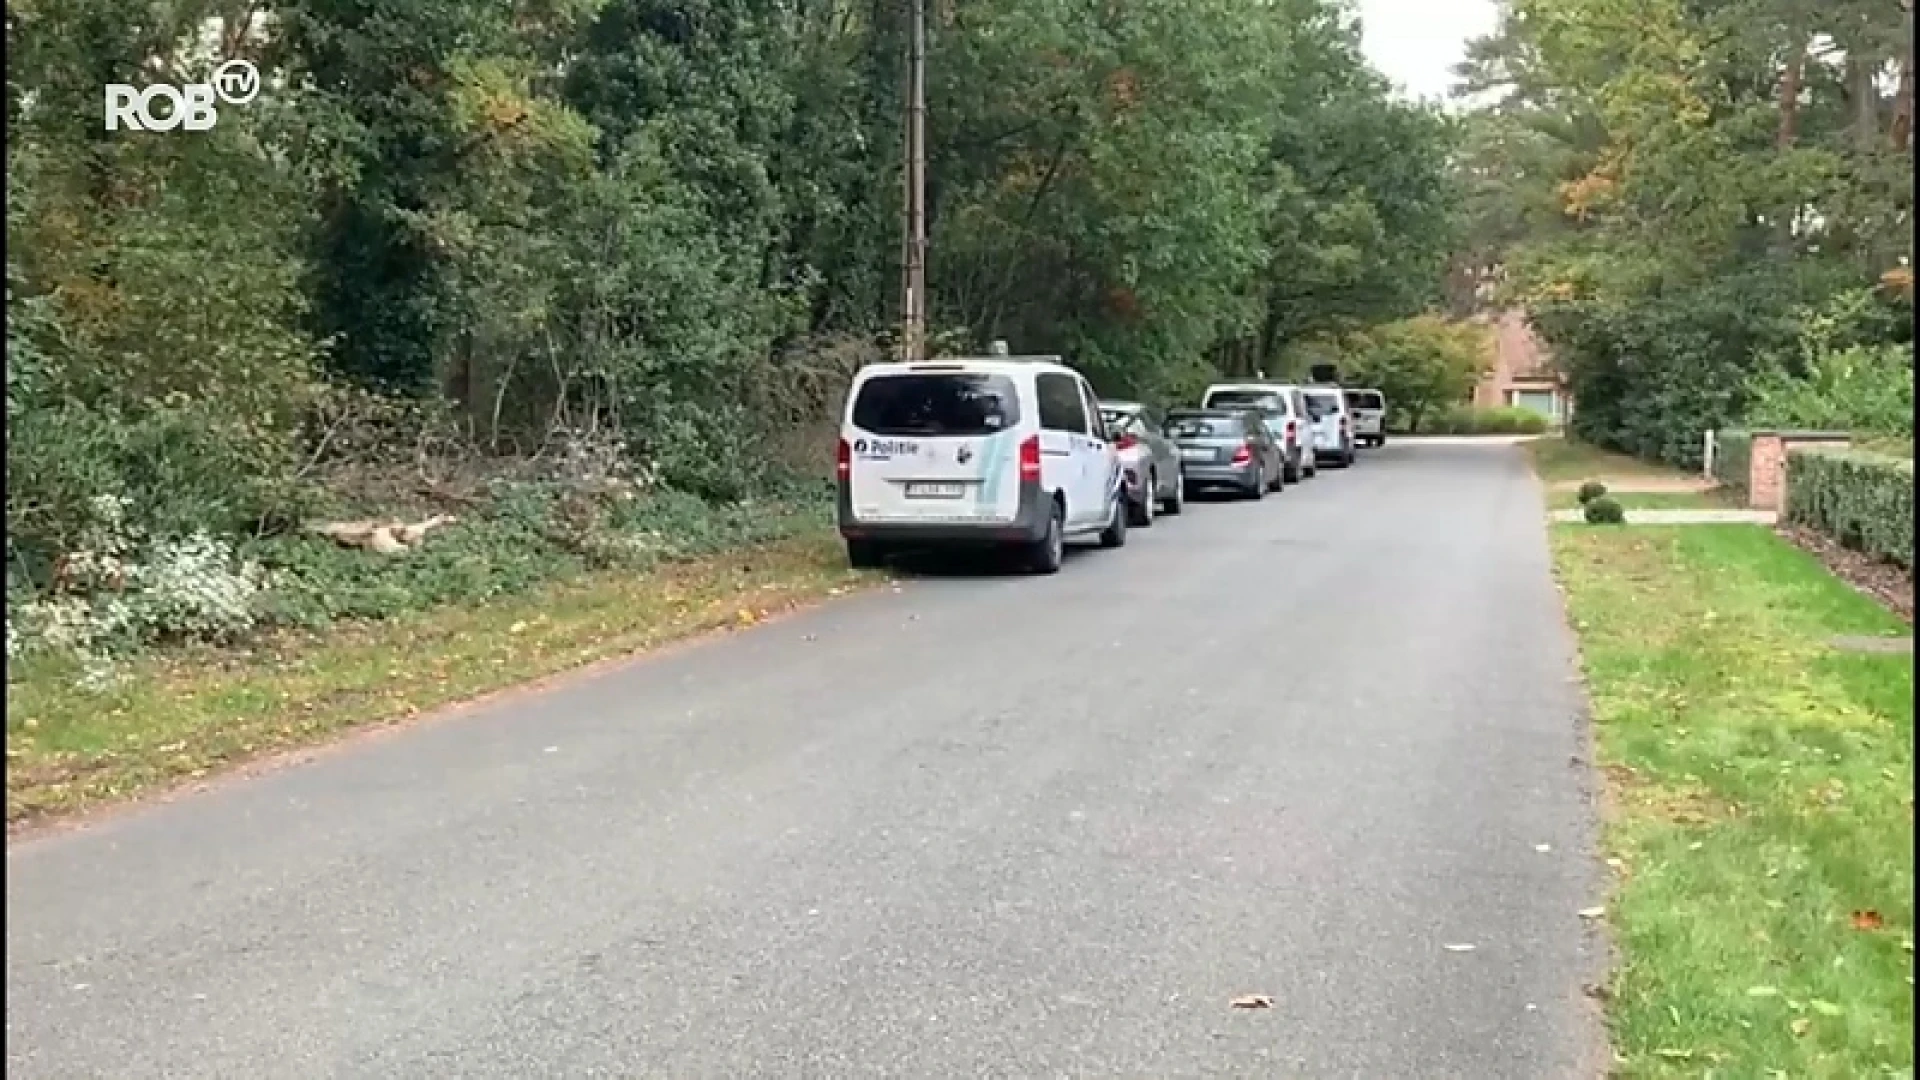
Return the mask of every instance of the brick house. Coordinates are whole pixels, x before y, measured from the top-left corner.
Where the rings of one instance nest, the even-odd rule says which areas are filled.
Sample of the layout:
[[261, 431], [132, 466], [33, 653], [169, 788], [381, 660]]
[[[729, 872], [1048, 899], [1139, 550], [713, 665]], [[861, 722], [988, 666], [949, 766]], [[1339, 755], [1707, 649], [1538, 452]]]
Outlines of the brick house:
[[1470, 394], [1469, 403], [1478, 407], [1518, 407], [1531, 408], [1547, 416], [1555, 427], [1563, 425], [1572, 412], [1572, 402], [1564, 376], [1555, 368], [1544, 344], [1532, 330], [1523, 311], [1509, 310], [1493, 315], [1479, 315], [1475, 319], [1490, 328], [1492, 342], [1492, 356], [1488, 369]]

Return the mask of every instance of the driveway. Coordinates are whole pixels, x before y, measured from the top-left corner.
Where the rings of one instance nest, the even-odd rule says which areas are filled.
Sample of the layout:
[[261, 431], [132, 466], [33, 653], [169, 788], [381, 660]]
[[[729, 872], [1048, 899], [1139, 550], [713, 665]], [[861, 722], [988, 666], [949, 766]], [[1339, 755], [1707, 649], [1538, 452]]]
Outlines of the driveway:
[[[1601, 950], [1575, 913], [1599, 899], [1572, 649], [1549, 574], [1543, 501], [1514, 446], [1390, 444], [1261, 503], [1204, 504], [1133, 535], [1123, 552], [1077, 551], [1056, 578], [928, 576], [556, 688], [355, 743], [313, 761], [15, 846], [7, 855], [7, 1050], [9, 1077], [808, 1077], [1145, 1076], [1593, 1078], [1604, 1070], [1601, 1028], [1580, 987], [1598, 976]], [[1239, 995], [1267, 995], [1271, 1009], [1231, 1009]]]

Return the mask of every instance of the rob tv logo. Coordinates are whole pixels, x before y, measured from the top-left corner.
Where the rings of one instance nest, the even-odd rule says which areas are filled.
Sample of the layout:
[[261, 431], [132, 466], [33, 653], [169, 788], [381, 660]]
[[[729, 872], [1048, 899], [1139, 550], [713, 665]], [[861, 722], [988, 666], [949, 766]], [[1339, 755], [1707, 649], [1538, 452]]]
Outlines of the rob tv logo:
[[262, 89], [259, 70], [247, 60], [231, 59], [218, 66], [208, 82], [177, 87], [169, 84], [155, 84], [142, 88], [120, 82], [105, 85], [104, 120], [105, 130], [166, 131], [182, 128], [188, 131], [206, 131], [214, 127], [218, 119], [217, 104], [240, 106], [252, 102]]

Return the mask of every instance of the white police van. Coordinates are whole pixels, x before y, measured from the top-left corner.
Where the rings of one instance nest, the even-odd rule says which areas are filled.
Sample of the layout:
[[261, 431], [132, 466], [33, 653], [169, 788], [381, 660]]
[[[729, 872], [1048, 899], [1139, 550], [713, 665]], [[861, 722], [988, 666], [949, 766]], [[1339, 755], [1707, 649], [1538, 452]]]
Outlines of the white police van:
[[1105, 431], [1096, 396], [1086, 380], [1056, 357], [1009, 357], [998, 342], [994, 357], [870, 365], [858, 372], [849, 391], [838, 448], [838, 520], [851, 566], [873, 568], [898, 549], [964, 545], [999, 547], [1015, 552], [1030, 570], [1045, 574], [1059, 570], [1066, 540], [1096, 535], [1105, 548], [1124, 545], [1127, 527], [1120, 455]]

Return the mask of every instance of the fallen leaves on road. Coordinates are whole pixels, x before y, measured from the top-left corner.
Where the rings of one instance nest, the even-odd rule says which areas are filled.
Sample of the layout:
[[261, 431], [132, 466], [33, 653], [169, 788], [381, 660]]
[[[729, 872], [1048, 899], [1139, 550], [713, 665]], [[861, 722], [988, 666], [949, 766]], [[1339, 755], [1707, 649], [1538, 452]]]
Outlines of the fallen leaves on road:
[[1880, 913], [1875, 909], [1855, 910], [1851, 917], [1852, 926], [1855, 930], [1866, 931], [1876, 931], [1884, 928], [1884, 920]]
[[1577, 913], [1580, 918], [1588, 920], [1596, 920], [1602, 918], [1606, 913], [1606, 908], [1603, 906], [1594, 906], [1582, 909]]
[[1451, 944], [1443, 944], [1442, 948], [1447, 951], [1452, 952], [1461, 953], [1474, 951], [1475, 945], [1468, 943], [1453, 943]]
[[1272, 997], [1265, 995], [1244, 995], [1234, 998], [1231, 1002], [1231, 1008], [1252, 1010], [1259, 1009], [1271, 1009], [1273, 1005]]

